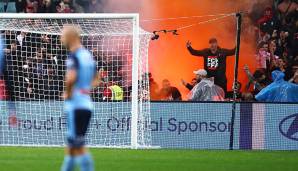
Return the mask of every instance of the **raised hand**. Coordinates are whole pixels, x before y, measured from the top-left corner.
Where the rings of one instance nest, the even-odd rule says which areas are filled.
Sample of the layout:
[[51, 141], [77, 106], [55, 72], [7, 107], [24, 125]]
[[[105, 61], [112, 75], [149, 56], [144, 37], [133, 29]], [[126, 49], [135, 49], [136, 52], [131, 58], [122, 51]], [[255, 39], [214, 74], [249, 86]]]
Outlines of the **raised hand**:
[[187, 47], [191, 47], [192, 43], [188, 40], [186, 44]]
[[244, 65], [244, 70], [247, 70], [245, 71], [249, 70], [249, 68], [247, 64]]
[[185, 86], [187, 84], [185, 80], [181, 79], [181, 83]]

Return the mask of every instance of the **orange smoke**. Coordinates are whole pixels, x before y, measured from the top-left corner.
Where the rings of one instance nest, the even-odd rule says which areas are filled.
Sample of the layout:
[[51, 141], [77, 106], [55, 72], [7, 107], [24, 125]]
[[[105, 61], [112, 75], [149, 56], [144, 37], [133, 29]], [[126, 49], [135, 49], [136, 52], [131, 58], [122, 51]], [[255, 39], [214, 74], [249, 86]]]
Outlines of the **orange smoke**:
[[[220, 47], [229, 48], [235, 47], [236, 20], [233, 16], [221, 20], [196, 26], [180, 31], [178, 36], [174, 36], [170, 33], [166, 34], [160, 34], [160, 38], [155, 41], [151, 41], [149, 51], [149, 63], [150, 71], [159, 85], [164, 78], [169, 79], [173, 85], [177, 87], [182, 92], [184, 99], [188, 91], [185, 87], [181, 85], [181, 78], [190, 81], [194, 76], [193, 71], [203, 67], [203, 59], [190, 55], [186, 48], [186, 42], [190, 40], [194, 48], [199, 49], [208, 47], [208, 41], [210, 37], [217, 37]], [[251, 11], [256, 0], [237, 0], [233, 1], [229, 0], [189, 0], [185, 1], [179, 0], [139, 0], [136, 4], [136, 0], [126, 0], [122, 1], [114, 0], [109, 0], [107, 12], [140, 12], [141, 19], [161, 18], [202, 15], [211, 14], [230, 13], [240, 11]], [[243, 28], [240, 54], [239, 73], [239, 79], [244, 87], [247, 80], [243, 70], [244, 64], [248, 64], [253, 71], [255, 68], [255, 62], [254, 55], [255, 51], [253, 34], [254, 30], [250, 23], [250, 20], [246, 17], [243, 22]], [[213, 17], [203, 17], [205, 18], [182, 20], [175, 20], [159, 22], [142, 22], [141, 25], [144, 29], [151, 32], [155, 30], [168, 29], [175, 29], [179, 27], [210, 19]], [[228, 57], [227, 64], [228, 89], [231, 89], [233, 79], [234, 57]], [[269, 0], [261, 0], [265, 2]]]

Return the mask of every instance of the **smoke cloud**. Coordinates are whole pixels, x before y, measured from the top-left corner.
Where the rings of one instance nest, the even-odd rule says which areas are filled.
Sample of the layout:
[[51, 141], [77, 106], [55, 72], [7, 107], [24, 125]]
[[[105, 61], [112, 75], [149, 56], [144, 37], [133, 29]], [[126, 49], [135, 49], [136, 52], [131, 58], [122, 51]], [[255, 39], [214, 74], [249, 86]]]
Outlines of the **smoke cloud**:
[[[255, 28], [253, 24], [257, 18], [261, 16], [265, 7], [273, 5], [273, 0], [198, 0], [186, 0], [188, 1], [177, 0], [101, 0], [105, 12], [129, 13], [133, 12], [140, 13], [141, 19], [162, 18], [201, 15], [211, 14], [230, 13], [241, 11], [247, 11], [249, 14], [244, 17], [241, 47], [240, 53], [239, 78], [243, 85], [247, 80], [243, 70], [244, 64], [248, 64], [253, 71], [255, 64], [254, 52], [255, 54], [255, 40], [254, 36]], [[149, 55], [149, 61], [150, 71], [159, 85], [164, 78], [169, 79], [173, 85], [177, 87], [185, 97], [188, 92], [186, 88], [181, 85], [181, 79], [184, 79], [189, 82], [194, 76], [192, 71], [203, 68], [203, 60], [197, 57], [191, 56], [186, 49], [185, 44], [189, 39], [192, 43], [194, 48], [199, 49], [208, 47], [208, 41], [210, 37], [216, 37], [219, 41], [220, 46], [226, 48], [231, 48], [235, 47], [236, 21], [235, 17], [230, 17], [210, 23], [200, 25], [180, 31], [178, 36], [174, 36], [170, 34], [160, 35], [159, 40], [150, 42]], [[173, 29], [190, 24], [211, 19], [210, 17], [196, 19], [164, 21], [162, 22], [142, 22], [141, 25], [143, 29], [150, 32], [162, 29]], [[229, 57], [227, 61], [227, 68], [228, 86], [230, 90], [233, 79], [234, 57]]]

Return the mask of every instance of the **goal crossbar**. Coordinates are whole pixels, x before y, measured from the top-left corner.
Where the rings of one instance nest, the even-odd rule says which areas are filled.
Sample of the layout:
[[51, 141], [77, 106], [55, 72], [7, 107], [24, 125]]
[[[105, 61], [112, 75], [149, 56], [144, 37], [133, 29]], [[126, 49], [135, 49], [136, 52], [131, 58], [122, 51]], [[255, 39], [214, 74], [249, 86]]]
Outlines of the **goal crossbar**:
[[105, 19], [128, 19], [140, 17], [138, 13], [109, 13], [111, 14], [103, 13], [82, 13], [84, 14], [74, 13], [69, 14], [63, 13], [59, 14], [49, 13], [6, 13], [0, 15], [0, 19], [94, 19], [98, 18]]

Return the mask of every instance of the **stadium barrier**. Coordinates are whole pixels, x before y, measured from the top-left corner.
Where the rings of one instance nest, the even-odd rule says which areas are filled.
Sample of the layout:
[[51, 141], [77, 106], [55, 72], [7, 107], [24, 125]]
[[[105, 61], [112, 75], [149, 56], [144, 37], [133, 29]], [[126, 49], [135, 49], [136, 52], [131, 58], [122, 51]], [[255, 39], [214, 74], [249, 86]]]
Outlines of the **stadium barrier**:
[[[144, 124], [151, 127], [152, 140], [152, 145], [165, 148], [216, 149], [229, 149], [230, 123], [232, 103], [216, 103], [168, 102], [153, 102], [151, 105], [151, 123]], [[234, 145], [235, 149], [254, 149], [277, 150], [298, 150], [298, 104], [256, 103], [237, 103], [236, 109], [235, 132], [235, 138]], [[28, 145], [33, 144], [60, 145], [64, 145], [66, 126], [66, 118], [60, 115], [63, 108], [63, 102], [49, 102], [48, 106], [52, 106], [51, 110], [44, 109], [38, 102], [15, 102], [20, 104], [15, 104], [23, 109], [16, 109], [23, 112], [17, 113], [18, 123], [18, 127], [9, 127], [7, 110], [0, 109], [1, 114], [0, 127], [0, 145]], [[105, 139], [100, 137], [101, 134], [109, 132], [113, 135], [118, 136], [113, 138], [123, 138], [129, 134], [119, 134], [116, 132], [129, 132], [130, 124], [129, 110], [125, 111], [121, 111], [122, 115], [114, 114], [112, 110], [107, 110], [103, 113], [95, 112], [97, 116], [93, 118], [88, 137], [88, 141], [95, 139], [98, 144], [107, 145], [113, 145]], [[95, 108], [101, 109], [106, 103], [95, 103]], [[44, 111], [51, 111], [51, 114], [44, 113]], [[111, 102], [108, 105], [119, 105]], [[30, 114], [25, 112], [30, 108]]]
[[[201, 103], [186, 102], [178, 103], [170, 103], [166, 102], [160, 103], [156, 102], [151, 104], [151, 115], [153, 123], [152, 138], [153, 145], [158, 145], [165, 148], [220, 149], [229, 149], [230, 121], [232, 107], [232, 103]], [[236, 103], [236, 110], [234, 144], [235, 149], [254, 149], [277, 150], [298, 150], [298, 104], [257, 103]]]

